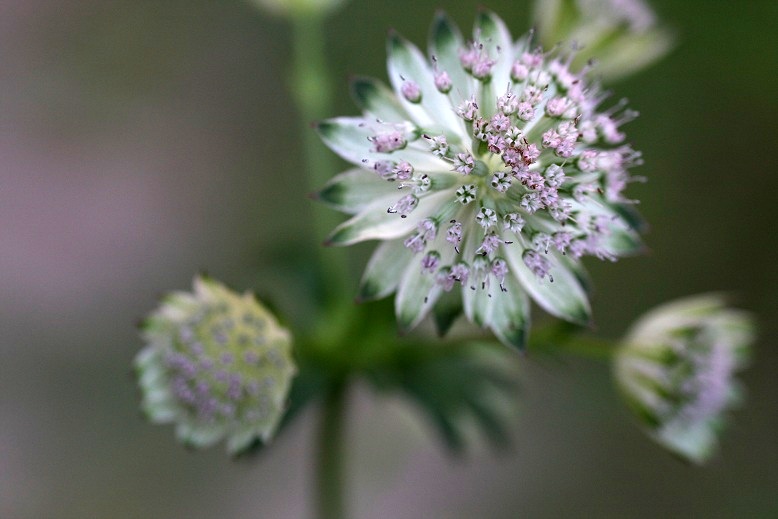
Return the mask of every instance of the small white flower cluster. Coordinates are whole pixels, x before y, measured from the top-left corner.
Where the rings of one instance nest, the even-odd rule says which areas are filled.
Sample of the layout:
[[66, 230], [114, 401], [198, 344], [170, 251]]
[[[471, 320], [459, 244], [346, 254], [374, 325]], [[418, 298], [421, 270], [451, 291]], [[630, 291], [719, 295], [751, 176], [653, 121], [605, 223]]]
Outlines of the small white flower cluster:
[[239, 452], [258, 440], [268, 441], [278, 425], [296, 369], [291, 357], [291, 338], [286, 329], [280, 327], [274, 317], [249, 294], [238, 295], [212, 280], [198, 276], [194, 281], [194, 293], [174, 293], [143, 323], [143, 336], [148, 346], [140, 352], [135, 362], [143, 395], [143, 409], [151, 420], [158, 423], [175, 423], [178, 437], [187, 444], [200, 447], [210, 445], [224, 438], [231, 453]]
[[335, 151], [361, 168], [337, 176], [319, 194], [319, 199], [355, 216], [337, 228], [328, 240], [331, 245], [347, 245], [367, 239], [385, 240], [367, 267], [361, 297], [374, 298], [397, 292], [396, 307], [401, 327], [412, 328], [444, 294], [460, 287], [463, 310], [471, 320], [494, 331], [504, 342], [522, 347], [528, 324], [528, 294], [551, 314], [582, 324], [590, 322], [588, 298], [581, 282], [584, 276], [579, 260], [585, 254], [611, 260], [641, 249], [635, 226], [638, 221], [622, 193], [630, 179], [627, 168], [640, 163], [639, 154], [625, 143], [621, 126], [636, 116], [620, 102], [605, 111], [598, 108], [608, 96], [569, 66], [574, 54], [547, 53], [534, 46], [529, 36], [515, 42], [500, 18], [484, 10], [478, 16], [473, 39], [467, 42], [444, 14], [437, 17], [433, 25], [429, 60], [414, 46], [392, 32], [388, 42], [388, 68], [394, 91], [375, 80], [358, 77], [351, 86], [356, 100], [365, 112], [363, 117], [330, 119], [317, 125], [322, 138]]
[[681, 300], [658, 307], [640, 320], [624, 340], [624, 344], [615, 357], [614, 369], [617, 381], [627, 401], [654, 439], [670, 450], [694, 462], [701, 463], [713, 454], [716, 443], [716, 434], [720, 431], [725, 411], [738, 402], [738, 389], [734, 380], [734, 373], [743, 367], [748, 357], [748, 348], [753, 338], [753, 325], [751, 317], [744, 312], [726, 308], [722, 297], [715, 295], [704, 295]]

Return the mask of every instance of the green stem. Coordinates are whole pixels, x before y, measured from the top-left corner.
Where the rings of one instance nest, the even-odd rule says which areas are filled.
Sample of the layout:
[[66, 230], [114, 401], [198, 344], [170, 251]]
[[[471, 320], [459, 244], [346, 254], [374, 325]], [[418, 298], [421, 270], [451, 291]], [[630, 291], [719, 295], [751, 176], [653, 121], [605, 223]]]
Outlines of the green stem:
[[316, 473], [316, 514], [317, 519], [342, 519], [346, 517], [345, 510], [343, 485], [344, 481], [344, 429], [346, 413], [346, 383], [342, 382], [333, 386], [325, 398], [323, 405], [317, 446], [318, 454]]
[[[308, 192], [312, 193], [320, 189], [336, 172], [335, 156], [322, 143], [310, 124], [331, 115], [332, 95], [332, 83], [324, 52], [323, 16], [316, 14], [295, 16], [292, 21], [293, 47], [293, 71], [291, 88], [302, 124], [301, 129]], [[333, 384], [324, 399], [317, 441], [316, 490], [315, 511], [317, 519], [345, 519], [343, 470], [345, 453], [343, 433], [346, 407], [346, 381], [340, 381]], [[316, 249], [315, 266], [323, 297], [323, 314], [319, 320], [321, 339], [325, 344], [340, 344], [332, 339], [340, 336], [343, 327], [351, 321], [340, 313], [346, 303], [351, 308], [349, 275], [347, 257], [343, 248], [323, 248], [320, 244]], [[313, 242], [321, 242], [339, 221], [338, 213], [320, 204], [311, 202]]]
[[[315, 14], [295, 16], [292, 21], [293, 47], [293, 65], [291, 89], [302, 124], [300, 130], [303, 141], [303, 150], [308, 194], [317, 191], [336, 173], [335, 157], [324, 145], [311, 127], [311, 123], [331, 115], [332, 95], [332, 81], [327, 65], [324, 50], [323, 16]], [[329, 302], [340, 301], [349, 288], [347, 257], [344, 250], [335, 248], [327, 249], [317, 245], [317, 267], [325, 298]], [[314, 242], [321, 242], [339, 221], [337, 213], [321, 204], [311, 203]]]

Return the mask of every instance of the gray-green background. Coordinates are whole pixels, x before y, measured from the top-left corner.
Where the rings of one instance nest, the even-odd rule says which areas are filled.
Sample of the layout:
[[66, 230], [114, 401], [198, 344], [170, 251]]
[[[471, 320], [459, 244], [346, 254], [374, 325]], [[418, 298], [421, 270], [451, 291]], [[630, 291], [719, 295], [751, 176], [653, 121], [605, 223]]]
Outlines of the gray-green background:
[[[203, 269], [232, 285], [256, 287], [291, 310], [297, 294], [284, 288], [286, 272], [268, 270], [266, 260], [292, 241], [306, 240], [308, 209], [300, 157], [300, 127], [285, 88], [290, 56], [290, 31], [282, 21], [263, 16], [239, 0], [1, 0], [0, 5], [0, 518], [295, 518], [308, 516], [313, 412], [308, 412], [261, 457], [250, 462], [231, 462], [219, 448], [193, 454], [174, 442], [170, 427], [154, 427], [142, 421], [129, 364], [140, 346], [134, 325], [166, 290], [187, 288], [194, 273]], [[462, 460], [448, 458], [405, 402], [376, 395], [363, 387], [354, 393], [349, 432], [349, 501], [356, 518], [533, 518], [778, 517], [778, 394], [776, 234], [778, 83], [778, 4], [772, 0], [656, 0], [657, 10], [678, 33], [679, 46], [663, 63], [614, 86], [642, 115], [626, 127], [631, 141], [643, 152], [646, 164], [635, 171], [650, 179], [629, 189], [652, 228], [646, 238], [651, 254], [610, 264], [589, 263], [598, 290], [593, 304], [600, 334], [617, 338], [642, 311], [669, 298], [711, 290], [732, 291], [740, 305], [758, 313], [761, 331], [752, 366], [742, 377], [750, 397], [724, 438], [722, 453], [707, 468], [689, 468], [641, 436], [611, 390], [608, 367], [589, 361], [550, 363], [529, 357], [525, 361], [522, 404], [512, 451], [495, 454], [480, 448]], [[327, 48], [339, 89], [333, 115], [357, 113], [345, 91], [350, 72], [384, 77], [384, 36], [389, 26], [422, 44], [435, 9], [442, 5], [467, 31], [479, 2], [429, 0], [351, 1], [330, 20]], [[487, 3], [520, 35], [530, 25], [528, 1], [496, 0]], [[371, 247], [354, 247], [355, 264]]]

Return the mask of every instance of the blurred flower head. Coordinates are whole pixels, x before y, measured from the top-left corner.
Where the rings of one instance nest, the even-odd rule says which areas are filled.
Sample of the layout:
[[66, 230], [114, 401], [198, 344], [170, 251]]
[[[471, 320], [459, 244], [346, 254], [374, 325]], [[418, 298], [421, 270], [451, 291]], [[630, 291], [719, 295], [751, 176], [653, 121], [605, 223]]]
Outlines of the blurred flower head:
[[466, 40], [443, 13], [433, 20], [428, 59], [416, 47], [393, 32], [388, 39], [388, 73], [393, 89], [374, 79], [358, 78], [352, 82], [352, 94], [364, 113], [362, 117], [342, 117], [320, 122], [318, 132], [329, 147], [357, 167], [334, 178], [318, 194], [319, 200], [354, 216], [334, 230], [327, 243], [347, 246], [365, 240], [381, 240], [364, 274], [360, 295], [362, 299], [382, 298], [396, 291], [396, 312], [401, 329], [411, 329], [430, 311], [455, 312], [462, 308], [469, 320], [491, 329], [506, 344], [523, 347], [529, 324], [529, 296], [551, 314], [582, 325], [590, 322], [590, 309], [580, 259], [588, 255], [609, 260], [637, 251], [641, 245], [635, 229], [636, 220], [623, 191], [631, 179], [627, 169], [640, 162], [639, 155], [626, 142], [621, 126], [636, 116], [623, 102], [605, 103], [608, 95], [587, 80], [584, 72], [570, 71], [571, 54], [542, 52], [527, 36], [515, 42], [502, 20], [488, 10], [479, 12], [472, 40]]
[[270, 439], [283, 413], [288, 392], [296, 369], [291, 357], [291, 339], [287, 330], [279, 326], [273, 315], [256, 301], [251, 294], [238, 295], [212, 279], [196, 277], [193, 293], [176, 292], [167, 297], [162, 304], [143, 324], [142, 333], [147, 346], [140, 352], [135, 361], [143, 397], [142, 407], [149, 418], [156, 423], [175, 423], [177, 436], [186, 444], [198, 447], [208, 446], [226, 437], [228, 451], [233, 454], [248, 447], [258, 440], [265, 442]]
[[725, 411], [737, 403], [739, 391], [733, 375], [744, 366], [754, 334], [752, 318], [744, 312], [725, 307], [724, 299], [718, 295], [703, 295], [684, 299], [660, 306], [647, 314], [634, 325], [616, 356], [614, 366], [616, 380], [626, 399], [652, 437], [666, 448], [687, 459], [699, 463], [704, 462], [713, 454], [716, 444], [716, 435], [722, 427]]
[[562, 41], [574, 42], [582, 47], [573, 64], [574, 69], [581, 67], [592, 58], [596, 61], [596, 73], [605, 79], [616, 79], [639, 71], [665, 55], [672, 48], [674, 39], [670, 31], [661, 25], [652, 9], [644, 0], [535, 0], [535, 17], [541, 43], [550, 47]]
[[251, 0], [252, 3], [261, 9], [275, 15], [293, 18], [294, 17], [326, 14], [342, 5], [347, 0]]

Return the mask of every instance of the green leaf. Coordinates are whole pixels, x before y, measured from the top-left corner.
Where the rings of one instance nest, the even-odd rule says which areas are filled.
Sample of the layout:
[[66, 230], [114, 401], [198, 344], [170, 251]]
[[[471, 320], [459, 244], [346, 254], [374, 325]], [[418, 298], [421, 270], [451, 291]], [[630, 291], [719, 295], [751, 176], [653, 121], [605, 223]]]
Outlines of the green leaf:
[[516, 355], [509, 349], [495, 343], [484, 344], [464, 343], [422, 344], [403, 342], [396, 345], [391, 365], [385, 365], [379, 370], [369, 371], [368, 378], [378, 390], [403, 392], [434, 428], [448, 449], [455, 453], [462, 453], [473, 438], [473, 425], [493, 447], [502, 447], [509, 443], [511, 429], [509, 425], [515, 415], [518, 391]]

